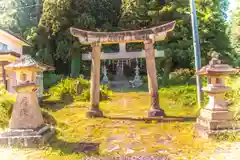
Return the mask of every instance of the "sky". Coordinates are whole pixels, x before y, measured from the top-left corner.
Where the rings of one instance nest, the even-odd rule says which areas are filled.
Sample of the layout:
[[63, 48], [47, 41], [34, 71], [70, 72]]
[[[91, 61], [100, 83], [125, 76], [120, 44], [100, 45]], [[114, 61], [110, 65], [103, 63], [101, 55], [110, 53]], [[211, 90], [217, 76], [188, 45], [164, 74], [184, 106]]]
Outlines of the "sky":
[[235, 8], [236, 6], [236, 0], [229, 0], [230, 2], [230, 8], [228, 9], [233, 10], [237, 8]]

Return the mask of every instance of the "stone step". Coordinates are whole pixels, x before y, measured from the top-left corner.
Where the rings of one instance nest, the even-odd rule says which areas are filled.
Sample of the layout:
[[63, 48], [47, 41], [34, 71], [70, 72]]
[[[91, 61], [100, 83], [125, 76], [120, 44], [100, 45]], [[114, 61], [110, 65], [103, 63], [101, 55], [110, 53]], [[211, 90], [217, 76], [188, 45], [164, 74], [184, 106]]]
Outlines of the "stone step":
[[226, 129], [239, 128], [239, 124], [238, 126], [234, 121], [230, 120], [212, 120], [206, 119], [202, 117], [199, 117], [197, 120], [197, 124], [199, 124], [201, 126], [208, 128], [210, 130], [219, 130]]

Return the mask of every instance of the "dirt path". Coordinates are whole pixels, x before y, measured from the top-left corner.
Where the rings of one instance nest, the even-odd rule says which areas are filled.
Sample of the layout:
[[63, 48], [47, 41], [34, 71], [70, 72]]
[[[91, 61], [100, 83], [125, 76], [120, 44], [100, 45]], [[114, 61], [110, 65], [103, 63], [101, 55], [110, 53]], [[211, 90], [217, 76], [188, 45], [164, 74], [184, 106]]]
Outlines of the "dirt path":
[[240, 142], [235, 142], [231, 144], [226, 144], [216, 149], [216, 152], [211, 156], [211, 160], [223, 160], [227, 159], [232, 160], [239, 160], [240, 158]]

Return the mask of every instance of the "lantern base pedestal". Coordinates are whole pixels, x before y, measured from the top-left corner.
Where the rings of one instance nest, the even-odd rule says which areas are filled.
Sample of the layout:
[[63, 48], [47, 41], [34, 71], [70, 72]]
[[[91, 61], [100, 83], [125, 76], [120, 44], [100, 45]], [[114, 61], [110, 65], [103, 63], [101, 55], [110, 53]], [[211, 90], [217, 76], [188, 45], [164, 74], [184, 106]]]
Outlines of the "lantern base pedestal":
[[8, 131], [0, 133], [0, 144], [3, 145], [11, 146], [24, 147], [30, 148], [33, 147], [37, 147], [45, 144], [55, 133], [55, 129], [46, 125], [44, 125], [34, 130], [32, 129], [18, 129], [20, 130], [13, 129], [9, 129]]
[[239, 128], [233, 129], [233, 128], [218, 130], [209, 130], [209, 129], [198, 124], [196, 124], [195, 127], [195, 129], [199, 136], [203, 138], [213, 138], [217, 136], [217, 135], [231, 133], [240, 133], [240, 129]]
[[218, 134], [221, 133], [233, 131], [233, 132], [238, 131], [240, 131], [240, 125], [236, 123], [233, 119], [233, 114], [231, 111], [225, 110], [220, 111], [220, 110], [217, 111], [205, 109], [202, 109], [200, 113], [200, 117], [197, 120], [196, 126], [196, 130], [199, 134], [201, 137], [205, 137], [207, 138]]

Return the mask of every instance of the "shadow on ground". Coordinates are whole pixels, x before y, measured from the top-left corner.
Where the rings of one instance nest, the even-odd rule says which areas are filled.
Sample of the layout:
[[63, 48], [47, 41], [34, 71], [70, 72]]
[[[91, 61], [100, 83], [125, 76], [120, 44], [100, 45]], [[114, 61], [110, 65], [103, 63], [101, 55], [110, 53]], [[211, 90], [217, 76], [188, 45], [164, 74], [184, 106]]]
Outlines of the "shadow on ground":
[[159, 117], [155, 117], [151, 118], [149, 117], [138, 118], [126, 117], [122, 117], [104, 116], [104, 118], [105, 118], [113, 120], [121, 120], [138, 121], [142, 121], [148, 123], [153, 121], [162, 123], [175, 122], [194, 122], [196, 121], [196, 117], [181, 117], [171, 116]]
[[64, 101], [59, 100], [51, 101], [45, 100], [47, 101], [42, 101], [40, 104], [41, 108], [42, 108], [55, 112], [62, 109], [66, 104], [62, 102]]
[[55, 150], [59, 150], [63, 153], [66, 154], [83, 153], [87, 155], [88, 156], [95, 156], [99, 155], [99, 149], [100, 143], [86, 142], [69, 142], [62, 140], [59, 139], [55, 136], [54, 136], [49, 143], [50, 147]]

